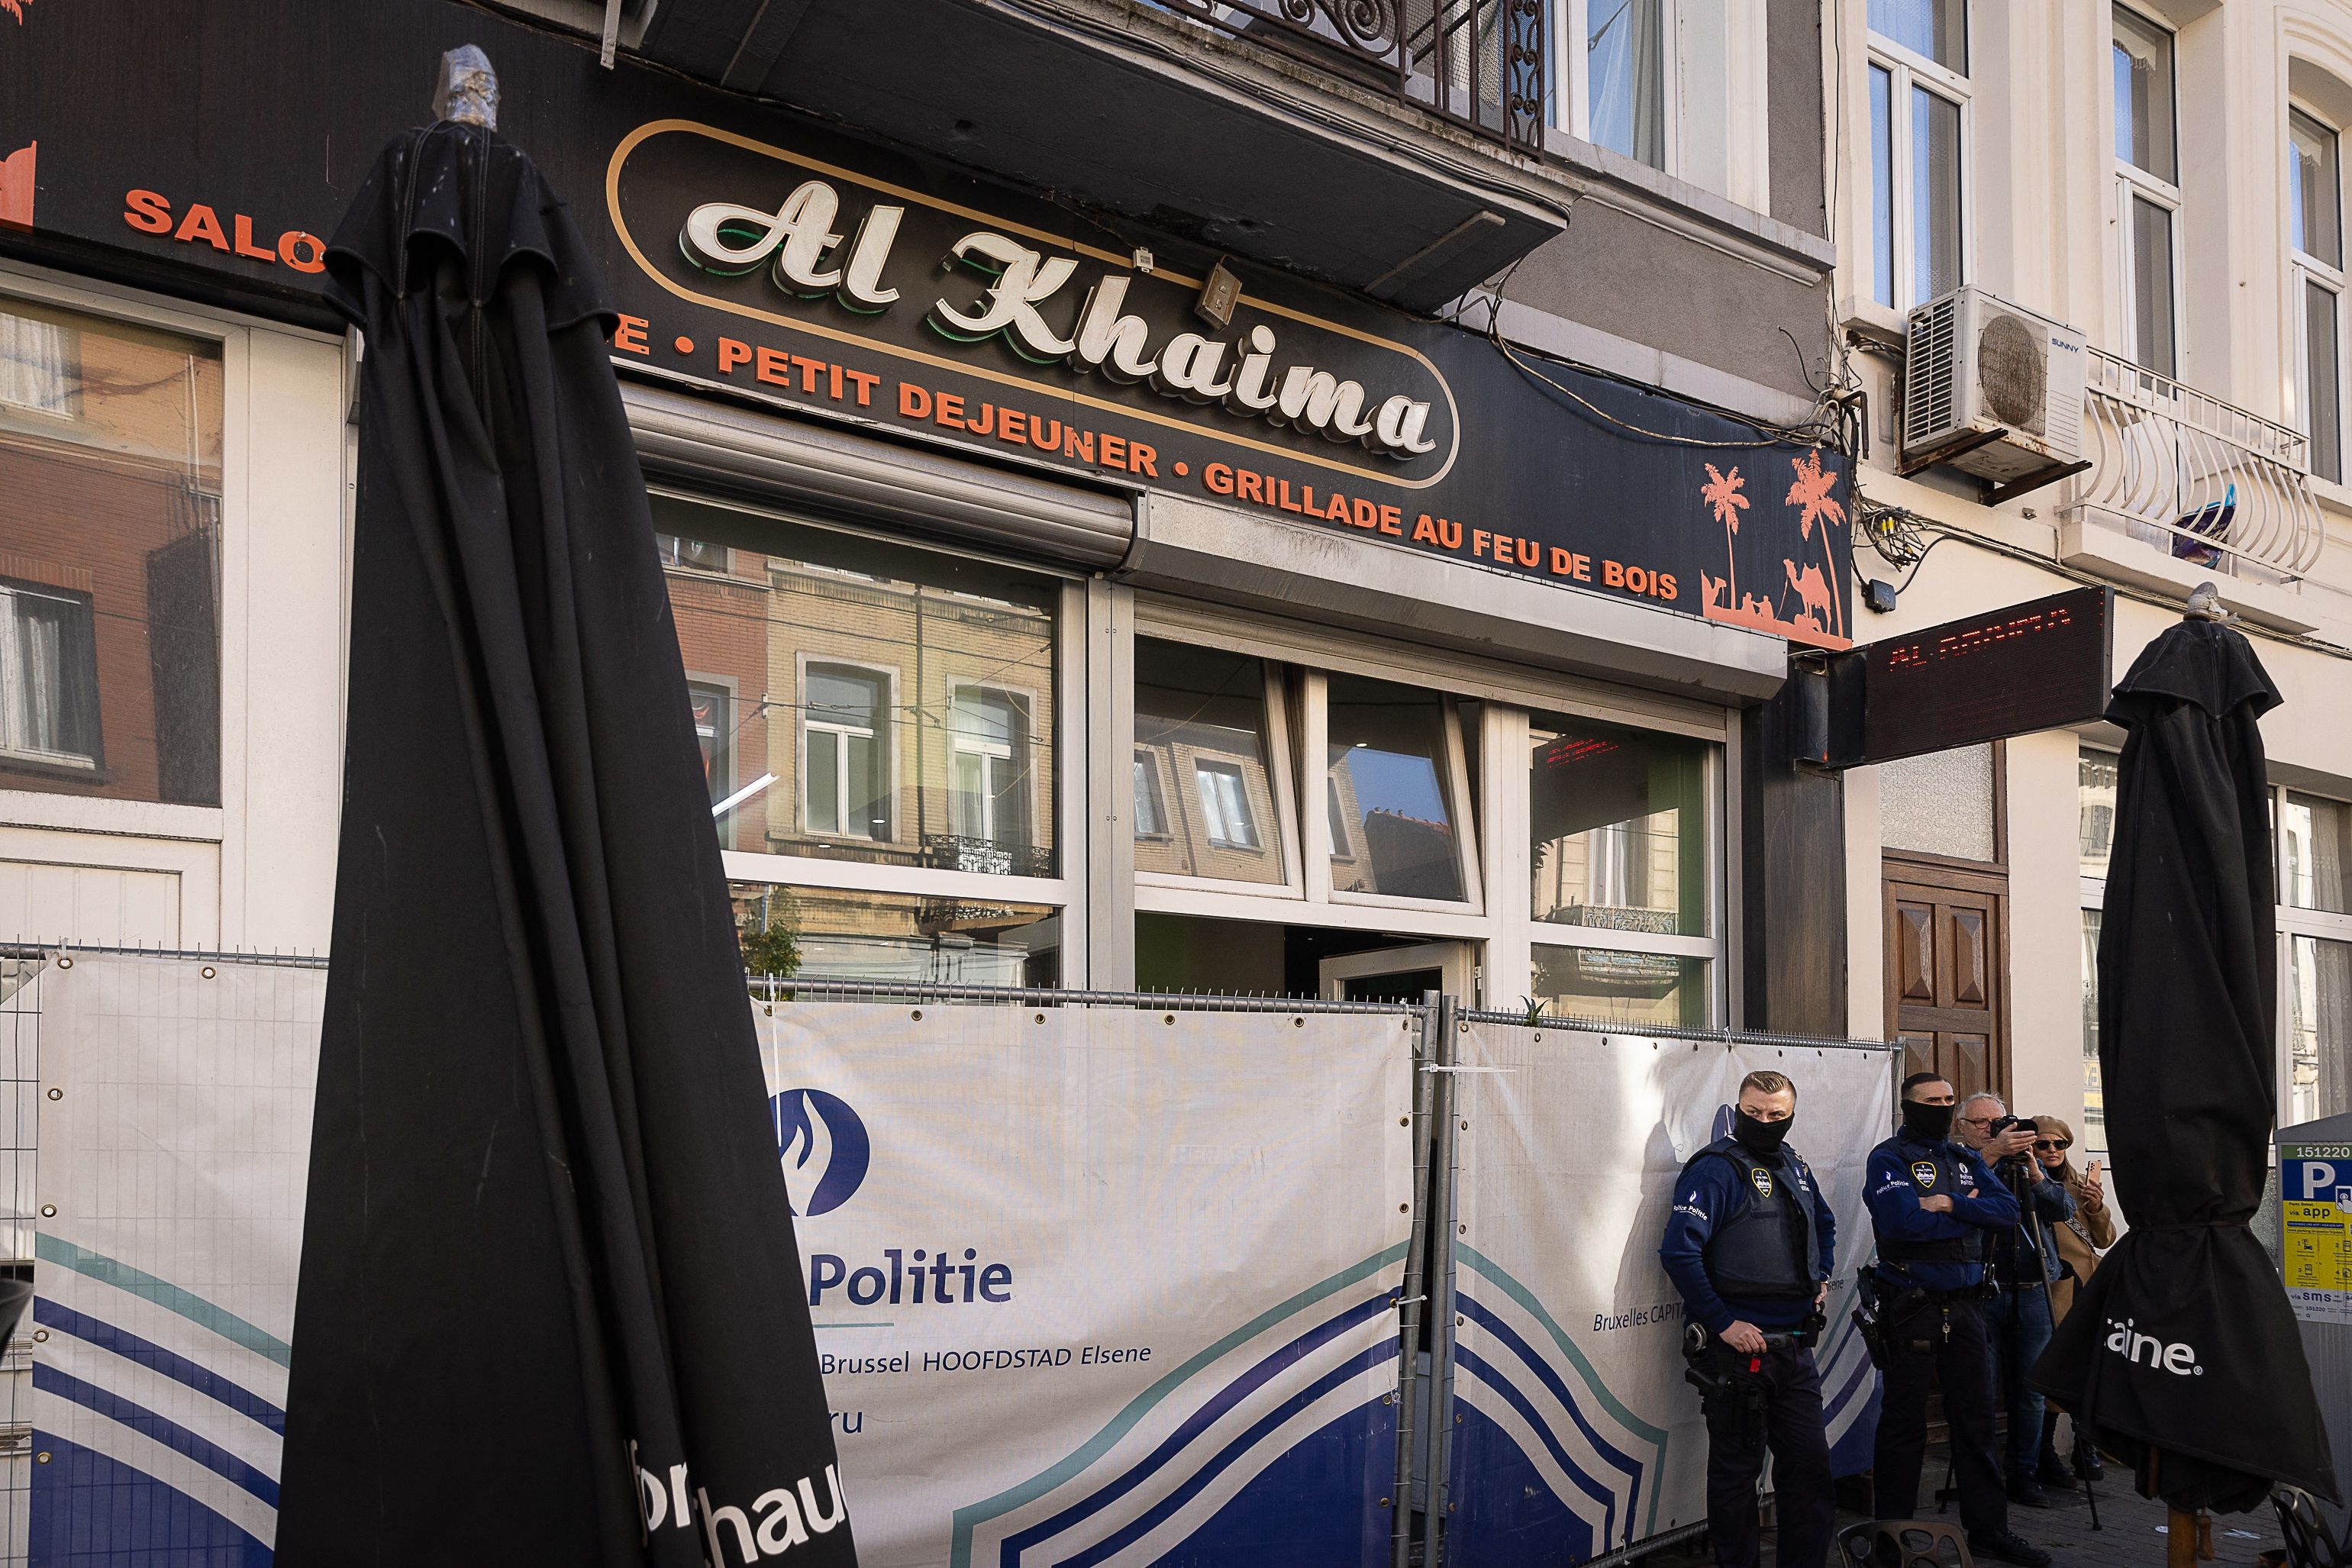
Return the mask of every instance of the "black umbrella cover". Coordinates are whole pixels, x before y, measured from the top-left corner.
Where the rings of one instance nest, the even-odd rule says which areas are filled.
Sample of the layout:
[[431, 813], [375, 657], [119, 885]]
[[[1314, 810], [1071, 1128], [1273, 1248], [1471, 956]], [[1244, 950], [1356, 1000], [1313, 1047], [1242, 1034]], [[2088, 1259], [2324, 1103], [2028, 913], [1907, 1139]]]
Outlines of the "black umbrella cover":
[[580, 237], [527, 157], [478, 127], [441, 122], [387, 147], [327, 251], [333, 302], [365, 331], [343, 817], [277, 1543], [281, 1568], [373, 1563], [737, 1564], [780, 1552], [811, 1565], [856, 1561], [730, 906], [642, 480], [604, 341], [611, 313]]
[[2222, 626], [2197, 619], [2172, 627], [2147, 647], [2116, 689], [2106, 717], [2127, 729], [2098, 959], [2100, 1052], [2107, 1130], [2118, 1198], [2131, 1227], [2079, 1292], [2033, 1374], [2034, 1384], [2072, 1411], [2106, 1450], [2135, 1465], [2173, 1507], [2237, 1511], [2259, 1506], [2276, 1480], [2334, 1496], [2327, 1441], [2297, 1329], [2278, 1272], [2247, 1226], [2262, 1199], [2276, 1104], [2274, 875], [2261, 716], [2282, 701], [2245, 637]]

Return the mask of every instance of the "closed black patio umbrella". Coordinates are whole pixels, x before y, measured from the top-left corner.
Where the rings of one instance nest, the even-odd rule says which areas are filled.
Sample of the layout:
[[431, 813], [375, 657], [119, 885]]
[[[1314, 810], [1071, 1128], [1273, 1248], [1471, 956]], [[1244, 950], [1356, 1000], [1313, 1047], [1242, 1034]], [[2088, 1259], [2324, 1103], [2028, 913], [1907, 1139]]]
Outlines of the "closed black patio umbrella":
[[2273, 863], [2260, 717], [2282, 701], [2245, 637], [2205, 616], [2214, 598], [2209, 586], [2191, 597], [2191, 617], [2149, 644], [2116, 688], [2106, 717], [2127, 730], [2098, 957], [2099, 1041], [2106, 1125], [2117, 1193], [2130, 1229], [2080, 1290], [2033, 1374], [2034, 1384], [2070, 1411], [2101, 1447], [2137, 1468], [2144, 1486], [2179, 1510], [2239, 1511], [2259, 1506], [2277, 1481], [2334, 1495], [2326, 1437], [2281, 1276], [2247, 1226], [2262, 1198], [2275, 1104], [2276, 1018]]
[[793, 1563], [855, 1563], [734, 927], [644, 488], [604, 337], [612, 316], [579, 236], [528, 158], [482, 124], [444, 121], [393, 141], [328, 247], [331, 300], [365, 331], [342, 830], [276, 1548], [281, 1568], [362, 1563], [738, 1564], [788, 1552]]

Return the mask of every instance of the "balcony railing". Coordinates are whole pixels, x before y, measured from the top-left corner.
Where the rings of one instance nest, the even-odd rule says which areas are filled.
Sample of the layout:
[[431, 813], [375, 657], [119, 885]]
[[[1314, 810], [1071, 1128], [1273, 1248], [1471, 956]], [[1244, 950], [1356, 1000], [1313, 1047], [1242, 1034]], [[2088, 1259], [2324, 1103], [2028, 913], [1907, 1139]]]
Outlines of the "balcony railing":
[[1540, 151], [1546, 116], [1548, 46], [1545, 35], [1547, 0], [1159, 0], [1169, 9], [1433, 113], [1519, 151]]
[[2074, 480], [2066, 513], [2125, 532], [2204, 570], [2274, 583], [2300, 579], [2316, 563], [2324, 541], [2324, 522], [2308, 481], [2308, 441], [2302, 434], [2146, 370], [2120, 356], [2087, 350], [2084, 455], [2095, 466]]

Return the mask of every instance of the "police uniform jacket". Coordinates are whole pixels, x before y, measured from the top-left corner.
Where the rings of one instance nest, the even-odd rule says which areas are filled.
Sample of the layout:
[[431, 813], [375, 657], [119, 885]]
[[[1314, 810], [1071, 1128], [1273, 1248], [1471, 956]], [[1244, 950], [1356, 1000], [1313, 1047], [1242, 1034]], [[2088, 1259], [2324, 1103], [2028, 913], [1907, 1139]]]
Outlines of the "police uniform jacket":
[[1797, 1330], [1811, 1312], [1817, 1285], [1830, 1277], [1835, 1258], [1835, 1221], [1809, 1167], [1787, 1146], [1762, 1159], [1727, 1136], [1709, 1145], [1687, 1163], [1678, 1181], [1659, 1256], [1692, 1318], [1717, 1335], [1736, 1321], [1746, 1321], [1766, 1333]]
[[[1865, 1172], [1865, 1192], [1879, 1250], [1878, 1275], [1893, 1289], [1916, 1288], [1934, 1292], [1965, 1289], [1981, 1283], [1991, 1236], [2017, 1226], [2021, 1212], [2017, 1201], [1974, 1151], [1948, 1139], [1927, 1143], [1900, 1131], [1873, 1150]], [[1921, 1199], [1948, 1194], [1953, 1201], [1950, 1214], [1922, 1209]]]

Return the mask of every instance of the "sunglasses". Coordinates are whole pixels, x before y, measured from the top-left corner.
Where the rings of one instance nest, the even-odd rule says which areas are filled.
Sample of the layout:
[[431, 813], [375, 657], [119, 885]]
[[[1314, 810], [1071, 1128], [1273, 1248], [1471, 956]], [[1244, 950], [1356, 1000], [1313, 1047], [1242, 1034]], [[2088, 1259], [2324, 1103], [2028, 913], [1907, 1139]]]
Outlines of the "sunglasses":
[[2047, 1139], [2037, 1139], [2032, 1145], [2036, 1151], [2052, 1151], [2063, 1152], [2072, 1148], [2071, 1142]]

